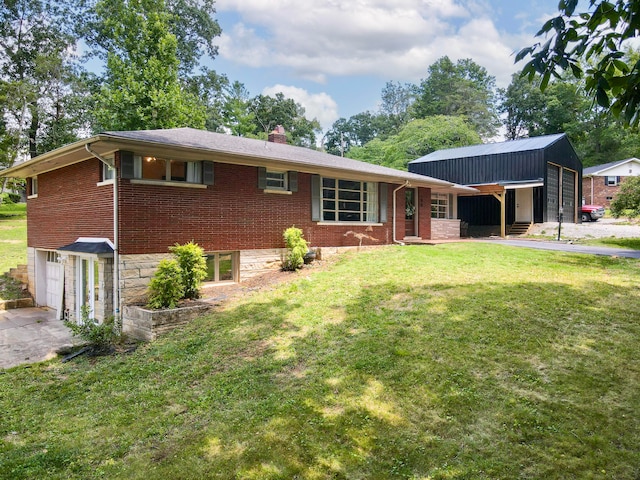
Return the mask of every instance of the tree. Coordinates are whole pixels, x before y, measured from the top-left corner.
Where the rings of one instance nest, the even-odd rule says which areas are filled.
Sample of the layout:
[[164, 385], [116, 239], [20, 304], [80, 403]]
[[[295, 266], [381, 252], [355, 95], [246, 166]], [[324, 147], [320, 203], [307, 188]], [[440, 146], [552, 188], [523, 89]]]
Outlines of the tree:
[[285, 98], [284, 93], [277, 93], [275, 97], [260, 95], [253, 98], [249, 103], [249, 109], [255, 116], [254, 124], [255, 128], [253, 133], [257, 136], [266, 139], [267, 135], [278, 125], [282, 125], [285, 129], [289, 142], [295, 145], [307, 147], [315, 146], [316, 134], [322, 130], [317, 119], [309, 120], [305, 117], [305, 109], [298, 103], [291, 99]]
[[250, 110], [250, 95], [247, 89], [242, 83], [235, 81], [224, 91], [224, 103], [222, 111], [223, 126], [231, 132], [231, 134], [238, 136], [251, 136], [255, 130], [256, 120], [255, 114]]
[[495, 78], [489, 75], [485, 68], [468, 59], [459, 60], [455, 64], [446, 56], [441, 58], [429, 67], [427, 78], [422, 80], [417, 92], [417, 97], [413, 106], [413, 117], [418, 118], [424, 118], [435, 115], [456, 116], [465, 116], [482, 138], [489, 138], [496, 134], [499, 123], [495, 105]]
[[346, 155], [352, 147], [362, 146], [380, 135], [386, 128], [385, 124], [386, 120], [383, 115], [377, 115], [367, 111], [355, 115], [347, 119], [342, 118], [338, 119], [326, 133], [324, 139], [324, 146], [327, 152], [336, 155]]
[[450, 148], [471, 145], [481, 143], [481, 139], [472, 126], [462, 117], [433, 116], [423, 119], [413, 120], [400, 129], [397, 135], [393, 135], [385, 140], [376, 138], [361, 147], [355, 147], [350, 150], [348, 157], [399, 169], [406, 170], [408, 162], [443, 148]]
[[418, 88], [416, 85], [408, 83], [403, 84], [391, 82], [387, 82], [381, 93], [381, 100], [380, 113], [386, 117], [387, 123], [389, 130], [389, 134], [397, 133], [402, 126], [407, 124], [411, 118], [411, 108], [416, 98]]
[[640, 137], [632, 131], [624, 128], [619, 119], [613, 118], [610, 112], [599, 106], [594, 106], [585, 91], [582, 81], [569, 77], [552, 80], [544, 92], [516, 73], [509, 87], [501, 92], [503, 100], [501, 111], [506, 114], [504, 121], [509, 139], [548, 134], [566, 133], [574, 146], [585, 167], [609, 162], [613, 158], [626, 158], [636, 155], [640, 147]]
[[[78, 37], [83, 38], [92, 49], [92, 53], [106, 62], [109, 52], [118, 52], [122, 47], [120, 36], [132, 25], [125, 24], [118, 26], [117, 19], [122, 18], [125, 11], [152, 12], [155, 8], [164, 15], [168, 32], [176, 37], [176, 55], [179, 61], [180, 76], [185, 77], [194, 70], [202, 56], [207, 55], [213, 59], [217, 54], [217, 48], [213, 42], [222, 32], [215, 17], [215, 0], [165, 0], [161, 2], [154, 0], [75, 0], [78, 4], [75, 24]], [[110, 12], [114, 21], [107, 22]]]
[[95, 115], [98, 128], [108, 130], [131, 130], [180, 127], [188, 126], [203, 129], [205, 122], [205, 108], [200, 101], [181, 84], [178, 76], [180, 64], [177, 37], [169, 31], [173, 16], [167, 9], [164, 0], [155, 0], [123, 2], [112, 0], [100, 0], [96, 5], [96, 18], [101, 20], [102, 38], [107, 40], [110, 49], [107, 53], [106, 75], [97, 100]]
[[[4, 150], [1, 155], [5, 167], [11, 166], [16, 160], [27, 156], [32, 158], [45, 151], [76, 139], [78, 126], [63, 102], [77, 94], [72, 87], [76, 78], [70, 53], [74, 40], [65, 30], [67, 10], [57, 3], [44, 0], [7, 0], [0, 4], [0, 48], [2, 61], [0, 65], [0, 92], [3, 126], [0, 132], [0, 144]], [[40, 145], [42, 138], [48, 138], [44, 145]]]
[[622, 183], [618, 193], [611, 204], [611, 212], [613, 216], [617, 218], [624, 215], [631, 217], [636, 217], [640, 216], [640, 176], [626, 178]]
[[[623, 50], [625, 42], [637, 36], [640, 29], [640, 0], [619, 0], [613, 1], [589, 0], [590, 11], [577, 14], [578, 0], [561, 0], [559, 4], [559, 15], [547, 21], [536, 35], [548, 37], [544, 43], [540, 42], [521, 50], [516, 56], [516, 62], [531, 57], [521, 72], [532, 81], [538, 74], [541, 78], [541, 88], [544, 90], [552, 77], [560, 78], [560, 71], [569, 71], [575, 78], [580, 78], [584, 75], [586, 89], [599, 106], [610, 110], [616, 116], [622, 115], [625, 124], [637, 126], [640, 120], [640, 62], [625, 61], [625, 54]], [[583, 62], [595, 59], [595, 63], [584, 69]]]
[[499, 111], [504, 115], [504, 125], [506, 129], [506, 138], [509, 140], [539, 135], [544, 131], [546, 99], [543, 93], [529, 82], [522, 78], [518, 72], [512, 76], [511, 84], [505, 89], [499, 89], [500, 103]]

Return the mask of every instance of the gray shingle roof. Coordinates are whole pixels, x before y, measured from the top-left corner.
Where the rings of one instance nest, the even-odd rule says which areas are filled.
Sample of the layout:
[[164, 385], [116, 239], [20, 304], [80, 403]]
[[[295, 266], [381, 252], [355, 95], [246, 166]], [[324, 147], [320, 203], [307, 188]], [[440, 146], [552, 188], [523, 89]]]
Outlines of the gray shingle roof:
[[312, 170], [316, 168], [327, 168], [379, 176], [393, 177], [399, 179], [422, 183], [429, 183], [445, 186], [455, 185], [450, 182], [421, 175], [333, 155], [306, 148], [254, 139], [234, 136], [189, 128], [178, 128], [174, 129], [130, 131], [117, 131], [105, 132], [99, 135], [102, 138], [108, 137], [117, 140], [121, 139], [159, 144], [170, 146], [191, 148], [209, 152], [216, 152], [288, 163], [300, 167], [307, 166]]
[[470, 146], [439, 150], [415, 160], [409, 163], [418, 163], [434, 161], [483, 156], [544, 149], [565, 136], [565, 134], [555, 134], [495, 143], [483, 144]]
[[599, 172], [634, 160], [639, 161], [635, 158], [630, 158], [624, 160], [616, 161], [590, 167], [584, 168], [583, 171], [583, 176], [593, 175]]

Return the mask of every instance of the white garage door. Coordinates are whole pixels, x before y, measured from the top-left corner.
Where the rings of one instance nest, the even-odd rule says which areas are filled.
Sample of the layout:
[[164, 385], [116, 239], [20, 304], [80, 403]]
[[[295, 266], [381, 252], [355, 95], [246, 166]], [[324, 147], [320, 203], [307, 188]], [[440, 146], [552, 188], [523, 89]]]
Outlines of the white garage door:
[[57, 309], [60, 307], [60, 303], [62, 290], [62, 266], [58, 261], [58, 256], [56, 252], [47, 252], [46, 265], [46, 304], [48, 307]]

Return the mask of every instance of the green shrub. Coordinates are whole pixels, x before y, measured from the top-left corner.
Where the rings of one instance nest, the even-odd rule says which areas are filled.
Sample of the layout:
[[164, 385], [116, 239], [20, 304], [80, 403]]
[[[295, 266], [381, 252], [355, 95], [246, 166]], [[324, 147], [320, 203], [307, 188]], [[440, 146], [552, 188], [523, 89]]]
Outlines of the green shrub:
[[7, 204], [14, 204], [19, 202], [21, 198], [19, 194], [14, 193], [10, 192], [5, 192], [0, 195], [0, 203]]
[[108, 318], [102, 323], [97, 323], [95, 319], [90, 318], [88, 306], [83, 306], [81, 310], [81, 322], [77, 323], [67, 320], [64, 321], [65, 326], [71, 329], [73, 335], [81, 338], [87, 342], [91, 348], [93, 354], [97, 354], [106, 353], [112, 350], [113, 345], [120, 340], [120, 335], [115, 327], [114, 316]]
[[303, 233], [301, 229], [294, 227], [290, 227], [284, 231], [283, 236], [285, 241], [285, 245], [288, 250], [285, 260], [282, 265], [282, 269], [291, 271], [296, 270], [302, 267], [304, 263], [304, 257], [308, 250], [307, 242], [303, 239]]
[[184, 290], [184, 298], [191, 299], [195, 299], [199, 298], [199, 291], [202, 281], [206, 278], [207, 272], [206, 262], [203, 249], [192, 241], [183, 245], [177, 244], [169, 249], [176, 257], [179, 266], [182, 271], [182, 283]]
[[179, 300], [184, 298], [183, 273], [176, 259], [162, 259], [149, 285], [149, 296], [148, 307], [155, 309], [170, 308], [175, 308]]

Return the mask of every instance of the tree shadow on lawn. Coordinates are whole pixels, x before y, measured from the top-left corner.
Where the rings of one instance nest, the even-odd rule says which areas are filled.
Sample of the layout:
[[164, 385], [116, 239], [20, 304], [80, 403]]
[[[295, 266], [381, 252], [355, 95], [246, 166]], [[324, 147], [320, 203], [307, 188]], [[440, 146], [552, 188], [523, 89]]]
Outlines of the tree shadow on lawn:
[[[388, 284], [366, 286], [344, 307], [322, 306], [326, 299], [308, 307], [280, 298], [267, 303], [244, 305], [211, 320], [225, 368], [198, 380], [200, 395], [211, 395], [200, 407], [204, 411], [217, 410], [203, 430], [202, 450], [197, 458], [184, 459], [195, 473], [222, 471], [243, 478], [379, 478], [459, 475], [513, 477], [525, 471], [539, 478], [558, 478], [569, 473], [626, 471], [638, 448], [638, 424], [627, 423], [639, 404], [632, 394], [639, 369], [631, 339], [639, 333], [637, 325], [610, 320], [609, 288], [574, 289], [558, 283], [491, 284], [418, 288]], [[632, 314], [640, 305], [637, 292], [629, 288], [618, 292], [632, 301], [614, 307]], [[637, 375], [630, 378], [622, 365], [633, 365]], [[587, 305], [581, 300], [586, 296], [600, 298]]]
[[[568, 475], [623, 476], [638, 466], [640, 428], [634, 413], [640, 406], [636, 393], [640, 372], [634, 339], [639, 333], [637, 322], [619, 320], [636, 318], [640, 305], [637, 288], [617, 288], [627, 302], [614, 300], [616, 317], [611, 319], [611, 290], [604, 284], [575, 289], [560, 283], [479, 284], [414, 286], [394, 283], [367, 284], [340, 301], [317, 295], [305, 281], [273, 292], [267, 301], [245, 303], [197, 320], [124, 358], [106, 359], [69, 368], [64, 379], [54, 370], [41, 372], [43, 382], [27, 401], [52, 407], [29, 422], [47, 424], [35, 443], [23, 442], [12, 445], [4, 465], [19, 479], [43, 473], [73, 477], [188, 478], [514, 478], [520, 475], [538, 478], [562, 478]], [[64, 408], [56, 412], [56, 402], [63, 402]]]

